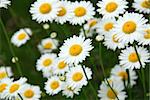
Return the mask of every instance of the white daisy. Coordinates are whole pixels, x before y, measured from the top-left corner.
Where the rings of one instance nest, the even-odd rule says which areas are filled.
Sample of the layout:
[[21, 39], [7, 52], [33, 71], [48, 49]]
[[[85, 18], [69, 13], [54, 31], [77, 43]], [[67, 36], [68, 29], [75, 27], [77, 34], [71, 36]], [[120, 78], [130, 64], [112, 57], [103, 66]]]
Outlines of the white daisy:
[[77, 64], [83, 62], [83, 59], [84, 61], [86, 57], [89, 56], [89, 50], [90, 52], [93, 48], [93, 46], [91, 46], [91, 42], [92, 43], [90, 39], [85, 39], [85, 37], [79, 36], [75, 36], [75, 35], [69, 39], [65, 40], [63, 46], [59, 49], [61, 50], [59, 54], [59, 57], [63, 60], [68, 64], [74, 64], [72, 63]]
[[[126, 92], [122, 91], [124, 90], [124, 87], [121, 81], [120, 80], [116, 80], [114, 77], [115, 80], [113, 81], [107, 80], [110, 81], [110, 86], [111, 84], [112, 89], [110, 88], [106, 82], [102, 82], [102, 84], [100, 86], [100, 90], [98, 90], [98, 97], [100, 97], [100, 100], [119, 100], [116, 98], [118, 97], [119, 99], [120, 100], [126, 100], [124, 99], [128, 96], [126, 96]], [[115, 96], [117, 95], [117, 97]]]
[[[121, 53], [119, 57], [120, 63], [120, 65], [126, 69], [135, 69], [133, 68], [138, 69], [142, 68], [141, 67], [140, 64], [138, 60], [138, 57], [133, 47], [130, 47], [126, 48], [127, 49], [121, 51]], [[139, 55], [141, 63], [142, 63], [142, 67], [144, 68], [146, 64], [144, 64], [150, 62], [150, 54], [147, 49], [146, 49], [142, 47], [137, 47], [137, 51]]]
[[21, 29], [14, 34], [11, 39], [11, 41], [15, 46], [19, 47], [26, 43], [30, 38], [31, 34], [32, 36], [32, 31], [28, 28], [23, 28], [25, 29]]
[[61, 10], [59, 11], [55, 20], [57, 22], [61, 24], [64, 24], [65, 22], [70, 20], [71, 16], [71, 9], [69, 9], [71, 4], [71, 2], [66, 0], [62, 0], [61, 2], [60, 0], [60, 6]]
[[21, 89], [20, 92], [20, 94], [23, 99], [24, 100], [40, 100], [41, 94], [40, 87], [38, 86], [33, 86], [28, 84], [24, 84]]
[[148, 0], [134, 0], [133, 6], [137, 11], [145, 13], [150, 14], [150, 1]]
[[45, 89], [47, 94], [51, 95], [55, 95], [56, 94], [62, 90], [62, 86], [63, 84], [57, 76], [52, 76], [54, 77], [49, 78], [47, 82], [45, 84], [45, 88], [43, 89]]
[[55, 55], [57, 54], [50, 53], [52, 54], [46, 53], [44, 54], [37, 60], [36, 67], [38, 71], [42, 71], [47, 70], [53, 69], [52, 68], [54, 65], [55, 60], [57, 56]]
[[146, 45], [150, 45], [150, 24], [147, 24], [146, 27], [145, 31], [144, 29], [144, 34], [142, 34], [142, 38], [141, 36], [139, 40], [138, 39], [139, 44]]
[[86, 37], [92, 37], [96, 32], [96, 30], [97, 26], [96, 28], [98, 21], [99, 23], [99, 19], [95, 18], [91, 18], [93, 19], [88, 20], [86, 24], [84, 25], [85, 35], [82, 27], [80, 30], [80, 33], [79, 34], [83, 36], [85, 36], [86, 33]]
[[3, 78], [0, 82], [0, 99], [4, 99], [4, 98], [3, 94], [7, 87], [13, 80], [14, 79], [6, 78], [4, 80]]
[[98, 28], [96, 30], [98, 34], [105, 35], [109, 34], [109, 33], [113, 28], [114, 30], [114, 24], [115, 26], [116, 22], [115, 18], [110, 18], [106, 19], [103, 17], [99, 22], [96, 27]]
[[[125, 68], [120, 66], [121, 65], [115, 65], [115, 66], [111, 71], [111, 75], [117, 77], [118, 77], [125, 81], [126, 85], [128, 84], [128, 73], [127, 73]], [[130, 77], [129, 75], [130, 79], [130, 85], [132, 86], [136, 84], [136, 81], [134, 81], [138, 78], [135, 71], [133, 70], [129, 70], [129, 73]]]
[[10, 5], [11, 5], [11, 1], [7, 0], [0, 0], [0, 8], [7, 8], [9, 4]]
[[59, 6], [60, 7], [59, 1], [57, 0], [36, 0], [38, 1], [34, 2], [35, 3], [31, 5], [30, 12], [32, 15], [32, 19], [37, 21], [39, 23], [44, 22], [48, 22], [48, 21], [52, 22], [57, 16], [59, 10], [60, 10]]
[[3, 78], [7, 78], [13, 76], [13, 74], [11, 68], [6, 66], [1, 66], [0, 69], [0, 80], [5, 79]]
[[59, 75], [62, 74], [63, 74], [69, 70], [69, 65], [62, 60], [61, 59], [57, 59], [55, 62], [54, 67], [54, 73]]
[[38, 46], [39, 51], [42, 53], [48, 53], [52, 51], [53, 50], [57, 49], [58, 45], [58, 40], [49, 38], [45, 38], [47, 39], [42, 39], [40, 44]]
[[64, 83], [62, 87], [62, 95], [66, 96], [67, 98], [71, 97], [69, 98], [73, 98], [75, 94], [78, 95], [79, 95], [79, 93], [81, 90], [81, 88], [77, 87], [73, 89], [71, 88], [73, 87], [68, 87], [70, 86], [66, 83]]
[[142, 37], [143, 32], [144, 34], [145, 24], [147, 21], [143, 16], [143, 15], [135, 13], [125, 13], [122, 18], [121, 16], [120, 16], [116, 24], [115, 25], [114, 31], [118, 32], [117, 33], [117, 36], [120, 42], [121, 41], [125, 43], [132, 43], [136, 40], [137, 40], [141, 37]]
[[105, 35], [104, 44], [107, 48], [107, 49], [111, 49], [115, 51], [117, 48], [120, 49], [125, 47], [125, 44], [118, 40], [116, 36], [116, 33], [114, 31], [110, 31], [112, 32], [108, 32], [110, 33]]
[[91, 79], [91, 74], [92, 74], [91, 70], [88, 70], [84, 67], [83, 67], [86, 73], [85, 74], [82, 68], [81, 65], [76, 65], [75, 67], [71, 67], [70, 70], [66, 75], [66, 82], [68, 83], [69, 87], [72, 87], [72, 89], [77, 88], [75, 87], [81, 88], [82, 86], [86, 86], [88, 82], [88, 80], [87, 80], [85, 75], [86, 74], [88, 79]]
[[101, 13], [104, 17], [104, 18], [108, 19], [107, 18], [117, 17], [120, 15], [118, 14], [123, 14], [124, 13], [126, 8], [128, 7], [127, 4], [126, 0], [101, 0], [103, 1], [99, 1], [97, 4], [97, 6], [100, 8], [96, 11], [98, 11], [100, 15]]
[[6, 89], [3, 94], [4, 98], [8, 99], [9, 100], [15, 99], [20, 97], [19, 96], [18, 94], [20, 94], [20, 90], [25, 83], [26, 83], [27, 79], [25, 78], [20, 78], [19, 80], [9, 83], [8, 87], [6, 87]]
[[95, 16], [95, 10], [94, 12], [95, 9], [90, 1], [79, 1], [81, 2], [75, 1], [75, 2], [71, 4], [73, 5], [70, 5], [71, 12], [72, 18], [70, 19], [70, 23], [73, 25], [77, 25], [77, 24], [81, 25], [90, 19], [93, 18], [94, 14]]

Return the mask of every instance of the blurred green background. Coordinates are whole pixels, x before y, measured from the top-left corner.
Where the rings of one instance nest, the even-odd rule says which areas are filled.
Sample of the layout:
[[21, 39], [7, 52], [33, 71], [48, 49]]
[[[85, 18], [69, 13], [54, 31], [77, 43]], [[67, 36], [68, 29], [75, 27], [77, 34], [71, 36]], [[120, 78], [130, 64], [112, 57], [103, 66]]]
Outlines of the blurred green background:
[[[67, 99], [62, 95], [61, 91], [58, 95], [52, 96], [46, 95], [43, 86], [44, 88], [44, 83], [47, 79], [42, 77], [42, 73], [37, 71], [35, 68], [36, 60], [40, 57], [40, 53], [37, 48], [38, 43], [44, 38], [49, 37], [50, 33], [53, 32], [57, 32], [58, 34], [57, 39], [58, 39], [60, 43], [60, 47], [63, 42], [63, 41], [74, 34], [78, 35], [80, 28], [79, 26], [72, 26], [68, 24], [61, 25], [54, 23], [49, 23], [50, 25], [50, 29], [48, 30], [43, 30], [42, 25], [39, 24], [34, 21], [31, 20], [31, 16], [29, 12], [30, 5], [36, 0], [12, 0], [12, 5], [10, 6], [8, 10], [4, 9], [0, 9], [0, 17], [1, 17], [3, 21], [9, 37], [10, 39], [14, 32], [15, 32], [21, 28], [23, 28], [27, 27], [31, 28], [33, 32], [33, 36], [32, 36], [30, 41], [29, 41], [24, 45], [19, 48], [16, 47], [12, 45], [16, 55], [18, 57], [21, 68], [23, 75], [23, 76], [28, 78], [28, 83], [35, 85], [39, 85], [44, 94], [41, 99], [42, 100], [63, 100]], [[103, 79], [103, 74], [100, 67], [100, 60], [103, 60], [105, 71], [108, 77], [109, 77], [111, 69], [112, 68], [113, 68], [115, 64], [118, 64], [118, 56], [120, 51], [119, 50], [115, 52], [108, 50], [102, 45], [98, 42], [95, 41], [95, 35], [93, 38], [93, 42], [94, 50], [92, 50], [90, 58], [89, 56], [84, 63], [86, 66], [92, 68], [93, 74], [93, 79], [90, 81], [93, 86], [95, 90], [95, 93], [93, 93], [89, 85], [83, 88], [82, 89], [79, 96], [75, 96], [74, 100], [93, 100], [97, 99], [97, 95], [96, 94]], [[11, 66], [13, 70], [15, 80], [16, 79], [20, 77], [16, 67], [16, 65], [11, 62], [12, 57], [13, 57], [10, 51], [8, 43], [6, 40], [4, 33], [1, 26], [0, 27], [0, 65], [2, 65]], [[139, 79], [137, 81], [137, 85], [132, 88], [132, 100], [143, 100], [143, 92], [142, 85]], [[150, 90], [150, 86], [149, 88], [150, 83], [149, 80], [150, 80], [149, 75], [150, 69], [148, 64], [145, 69], [146, 82], [147, 90], [147, 94]], [[100, 59], [99, 51], [99, 46], [103, 47], [102, 48], [102, 59]], [[92, 1], [95, 6], [97, 1], [97, 0], [91, 0], [91, 3]], [[59, 49], [53, 52], [59, 53]]]

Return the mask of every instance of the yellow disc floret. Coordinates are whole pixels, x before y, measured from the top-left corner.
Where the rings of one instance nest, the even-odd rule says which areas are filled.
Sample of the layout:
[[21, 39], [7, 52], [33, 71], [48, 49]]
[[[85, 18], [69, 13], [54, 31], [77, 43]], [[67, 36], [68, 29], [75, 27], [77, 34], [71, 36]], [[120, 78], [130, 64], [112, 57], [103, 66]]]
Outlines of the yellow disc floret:
[[75, 16], [80, 17], [84, 16], [86, 13], [86, 9], [83, 7], [78, 7], [74, 10]]
[[75, 44], [71, 46], [69, 52], [71, 56], [77, 56], [82, 52], [82, 48], [81, 45]]
[[45, 14], [49, 13], [52, 9], [50, 4], [48, 3], [44, 3], [39, 7], [39, 11], [43, 14]]
[[110, 13], [114, 12], [118, 7], [117, 3], [113, 2], [111, 2], [107, 4], [105, 10]]

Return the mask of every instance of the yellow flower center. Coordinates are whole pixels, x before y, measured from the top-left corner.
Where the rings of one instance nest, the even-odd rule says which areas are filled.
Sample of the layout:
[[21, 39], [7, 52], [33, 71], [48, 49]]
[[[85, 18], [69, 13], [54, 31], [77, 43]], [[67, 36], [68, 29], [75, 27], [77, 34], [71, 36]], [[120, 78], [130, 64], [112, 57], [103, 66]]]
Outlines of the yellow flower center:
[[123, 71], [119, 73], [118, 76], [120, 76], [122, 79], [127, 80], [128, 79], [128, 75], [127, 72]]
[[0, 85], [0, 93], [2, 93], [6, 88], [7, 84], [4, 83]]
[[43, 14], [46, 14], [50, 12], [52, 9], [51, 5], [48, 3], [44, 3], [39, 7], [39, 11]]
[[61, 69], [65, 68], [67, 64], [63, 61], [58, 64], [58, 68]]
[[76, 45], [72, 45], [69, 51], [70, 55], [74, 56], [78, 56], [82, 51], [82, 49], [81, 45], [75, 44]]
[[2, 79], [6, 77], [7, 77], [7, 73], [5, 72], [0, 72], [0, 79]]
[[14, 84], [10, 87], [9, 92], [12, 93], [13, 93], [19, 89], [20, 85], [18, 84]]
[[134, 52], [130, 54], [128, 58], [130, 62], [134, 62], [133, 63], [138, 61], [138, 57], [136, 53]]
[[53, 81], [50, 85], [50, 87], [54, 90], [58, 88], [59, 86], [59, 82], [57, 81]]
[[18, 40], [22, 40], [26, 38], [26, 33], [20, 33], [18, 36]]
[[108, 99], [109, 97], [110, 99], [111, 100], [115, 100], [116, 96], [115, 95], [116, 92], [117, 95], [116, 91], [115, 94], [112, 90], [113, 89], [109, 89], [107, 92]]
[[126, 21], [128, 22], [124, 23], [123, 28], [124, 29], [122, 29], [124, 33], [129, 34], [133, 33], [136, 29], [136, 23], [132, 21]]
[[110, 13], [114, 12], [117, 8], [118, 7], [117, 3], [113, 2], [111, 2], [107, 4], [105, 10], [106, 8], [106, 11]]
[[34, 96], [34, 92], [33, 91], [29, 89], [30, 90], [27, 90], [24, 92], [24, 96], [27, 98], [32, 98]]
[[116, 35], [115, 33], [112, 37], [112, 39], [115, 43], [119, 43], [119, 39], [116, 39]]
[[73, 74], [72, 80], [76, 82], [80, 81], [81, 79], [82, 81], [83, 75], [81, 72], [75, 72], [77, 73]]
[[52, 60], [50, 59], [46, 59], [43, 61], [43, 65], [46, 67], [47, 67], [52, 64]]
[[146, 29], [146, 34], [144, 34], [144, 38], [146, 39], [150, 39], [150, 29], [148, 29], [147, 31]]
[[75, 16], [80, 17], [84, 16], [86, 13], [86, 9], [83, 7], [78, 7], [74, 10]]
[[50, 41], [48, 44], [47, 42], [44, 46], [45, 49], [51, 49], [52, 47], [52, 43]]
[[104, 26], [105, 31], [109, 31], [114, 27], [113, 24], [114, 23], [106, 23]]
[[96, 20], [92, 20], [89, 24], [90, 27], [92, 27], [96, 25], [97, 23], [97, 21]]
[[141, 4], [142, 7], [145, 8], [150, 9], [150, 1], [146, 0], [144, 0]]
[[57, 16], [64, 16], [66, 13], [67, 12], [65, 8], [63, 7], [60, 8], [62, 9], [58, 12]]

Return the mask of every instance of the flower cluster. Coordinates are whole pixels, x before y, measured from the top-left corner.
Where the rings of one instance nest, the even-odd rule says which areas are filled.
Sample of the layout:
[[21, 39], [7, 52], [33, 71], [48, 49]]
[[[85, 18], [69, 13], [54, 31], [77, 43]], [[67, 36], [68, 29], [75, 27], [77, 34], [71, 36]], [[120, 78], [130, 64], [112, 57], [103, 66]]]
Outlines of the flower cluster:
[[13, 76], [12, 71], [10, 67], [2, 66], [0, 68], [0, 99], [3, 100], [17, 100], [15, 99], [20, 100], [39, 100], [40, 96], [41, 98], [41, 94], [40, 87], [39, 86], [31, 85], [28, 83], [27, 84], [27, 79], [23, 77], [21, 77], [21, 78], [17, 80], [12, 78]]
[[[54, 95], [61, 91], [62, 89], [62, 94], [66, 96], [66, 97], [70, 97], [73, 98], [74, 94], [76, 94], [78, 95], [81, 90], [82, 87], [87, 85], [88, 81], [88, 80], [92, 79], [92, 73], [91, 69], [80, 64], [78, 63], [82, 63], [89, 54], [89, 50], [90, 52], [93, 48], [91, 45], [91, 40], [89, 39], [85, 39], [85, 37], [81, 36], [75, 36], [75, 35], [69, 39], [65, 40], [63, 45], [60, 48], [60, 52], [58, 55], [52, 52], [48, 52], [42, 53], [41, 57], [37, 60], [36, 67], [36, 68], [38, 71], [42, 71], [44, 77], [48, 78], [47, 82], [45, 83], [45, 87], [46, 93], [48, 93], [50, 95]], [[46, 46], [49, 44], [43, 47], [49, 47], [51, 46]], [[55, 45], [55, 44], [56, 43], [52, 44]], [[51, 49], [52, 51], [52, 48]]]
[[[40, 56], [36, 63], [36, 70], [42, 72], [44, 78], [48, 79], [47, 80], [44, 85], [45, 92], [52, 96], [57, 94], [62, 91], [62, 95], [66, 96], [68, 98], [73, 98], [75, 94], [77, 96], [85, 85], [86, 87], [88, 83], [92, 78], [92, 74], [93, 70], [89, 66], [85, 67], [87, 57], [90, 57], [90, 52], [95, 49], [92, 45], [92, 40], [96, 35], [96, 40], [101, 44], [116, 53], [118, 60], [119, 64], [117, 63], [111, 70], [109, 79], [106, 75], [102, 63], [101, 65], [105, 79], [102, 82], [98, 91], [98, 97], [102, 100], [124, 100], [128, 97], [127, 88], [131, 89], [136, 83], [137, 78], [136, 71], [138, 69], [144, 69], [147, 63], [150, 63], [150, 53], [147, 47], [150, 46], [150, 25], [148, 21], [146, 14], [150, 14], [150, 0], [134, 0], [132, 6], [127, 5], [130, 3], [126, 0], [99, 0], [97, 3], [97, 10], [90, 1], [77, 1], [73, 2], [65, 0], [36, 0], [31, 6], [29, 11], [31, 15], [33, 20], [37, 21], [40, 25], [42, 23], [44, 29], [48, 31], [49, 27], [50, 27], [48, 23], [52, 23], [55, 22], [62, 25], [68, 23], [74, 26], [77, 25], [82, 26], [80, 33], [67, 38], [62, 44], [57, 38], [57, 33], [53, 32], [50, 37], [47, 37], [41, 40], [36, 46], [40, 52]], [[39, 86], [34, 86], [27, 83], [27, 79], [22, 77], [18, 80], [11, 78], [13, 75], [9, 67], [0, 67], [0, 99], [18, 99], [22, 98], [26, 100], [39, 100], [41, 96], [41, 92]], [[32, 38], [32, 32], [30, 28], [23, 28], [16, 31], [10, 40], [12, 44], [19, 48], [25, 44]], [[10, 0], [0, 0], [0, 8], [6, 8], [10, 4]], [[99, 18], [96, 17], [96, 11], [99, 15]], [[57, 49], [59, 53], [54, 52]], [[133, 8], [130, 12], [129, 8]]]

